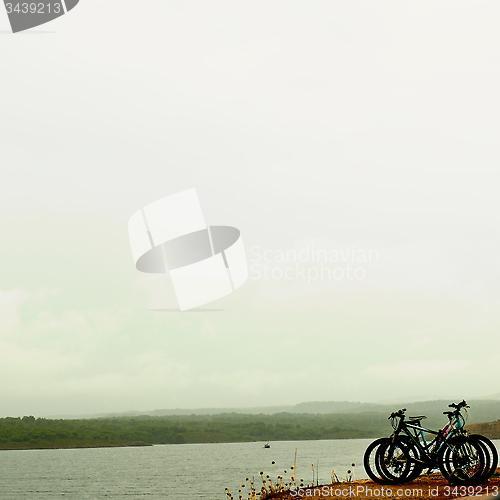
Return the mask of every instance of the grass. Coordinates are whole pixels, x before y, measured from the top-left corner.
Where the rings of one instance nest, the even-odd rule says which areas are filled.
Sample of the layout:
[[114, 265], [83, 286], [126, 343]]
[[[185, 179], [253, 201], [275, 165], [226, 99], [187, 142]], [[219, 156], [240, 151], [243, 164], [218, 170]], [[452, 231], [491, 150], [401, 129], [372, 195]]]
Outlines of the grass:
[[[287, 479], [287, 470], [284, 470], [283, 475], [277, 473], [275, 461], [270, 462], [274, 468], [276, 477], [274, 480], [268, 475], [264, 475], [263, 471], [259, 473], [262, 484], [259, 491], [255, 483], [255, 477], [249, 478], [248, 476], [242, 483], [236, 498], [239, 500], [258, 500], [266, 500], [274, 497], [276, 494], [288, 492], [300, 488], [306, 488], [315, 486], [314, 481], [318, 487], [319, 483], [319, 459], [314, 470], [314, 464], [312, 464], [312, 480], [311, 484], [306, 484], [302, 478], [297, 482], [296, 475], [296, 467], [297, 449], [295, 449], [294, 465], [290, 467], [290, 474]], [[331, 474], [332, 484], [344, 482], [350, 482], [357, 479], [354, 473], [355, 464], [352, 462], [352, 470], [348, 470], [346, 474], [343, 478], [339, 479], [334, 469]], [[229, 489], [225, 488], [227, 500], [235, 500]]]

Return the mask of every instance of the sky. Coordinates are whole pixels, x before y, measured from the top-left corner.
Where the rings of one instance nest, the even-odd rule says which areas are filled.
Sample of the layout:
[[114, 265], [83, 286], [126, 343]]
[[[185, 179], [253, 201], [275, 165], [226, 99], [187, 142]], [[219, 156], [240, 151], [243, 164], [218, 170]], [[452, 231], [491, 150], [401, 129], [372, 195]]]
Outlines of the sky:
[[[500, 7], [497, 1], [332, 1], [256, 0], [252, 2], [181, 0], [82, 0], [70, 13], [31, 31], [12, 35], [6, 14], [0, 11], [0, 350], [0, 416], [71, 415], [170, 408], [243, 407], [335, 400], [364, 401], [500, 397], [497, 368], [500, 361], [500, 196], [500, 34], [497, 23]], [[249, 267], [249, 280], [237, 291], [196, 310], [176, 312], [176, 298], [169, 275], [144, 274], [135, 269], [128, 236], [128, 218], [154, 200], [195, 188], [208, 224], [235, 226], [241, 231]]]

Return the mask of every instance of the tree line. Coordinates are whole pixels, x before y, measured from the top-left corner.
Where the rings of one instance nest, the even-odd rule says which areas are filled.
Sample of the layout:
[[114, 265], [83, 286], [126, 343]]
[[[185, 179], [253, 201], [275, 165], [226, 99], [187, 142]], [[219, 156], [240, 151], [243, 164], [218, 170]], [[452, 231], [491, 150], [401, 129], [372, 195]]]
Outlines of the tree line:
[[303, 414], [279, 413], [275, 415], [230, 413], [215, 415], [162, 416], [161, 417], [147, 416], [86, 419], [58, 419], [36, 418], [32, 416], [0, 418], [0, 449], [57, 448], [113, 446], [195, 443], [236, 442], [275, 440], [335, 439], [352, 438], [370, 438], [387, 434], [389, 430], [387, 418], [375, 413], [351, 414]]

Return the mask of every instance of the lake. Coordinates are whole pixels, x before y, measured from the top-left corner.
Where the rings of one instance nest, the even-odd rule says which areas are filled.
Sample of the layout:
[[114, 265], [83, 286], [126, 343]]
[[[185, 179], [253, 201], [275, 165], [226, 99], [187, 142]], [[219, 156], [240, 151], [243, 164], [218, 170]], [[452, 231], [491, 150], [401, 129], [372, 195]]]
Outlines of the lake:
[[[355, 462], [354, 472], [357, 478], [366, 478], [362, 463], [363, 454], [371, 439], [354, 440], [335, 440], [271, 442], [271, 449], [263, 449], [263, 443], [238, 443], [159, 445], [151, 447], [0, 451], [0, 496], [1, 500], [71, 498], [79, 500], [109, 498], [121, 499], [145, 497], [149, 499], [168, 498], [172, 500], [189, 499], [225, 500], [225, 487], [229, 488], [236, 500], [242, 479], [255, 476], [258, 490], [260, 470], [274, 479], [276, 475], [272, 461], [276, 461], [276, 469], [280, 476], [286, 469], [288, 478], [297, 447], [297, 478], [312, 483], [312, 463], [316, 469], [319, 458], [319, 483], [329, 483], [333, 468], [341, 479]], [[500, 441], [495, 441], [496, 447], [500, 447]]]

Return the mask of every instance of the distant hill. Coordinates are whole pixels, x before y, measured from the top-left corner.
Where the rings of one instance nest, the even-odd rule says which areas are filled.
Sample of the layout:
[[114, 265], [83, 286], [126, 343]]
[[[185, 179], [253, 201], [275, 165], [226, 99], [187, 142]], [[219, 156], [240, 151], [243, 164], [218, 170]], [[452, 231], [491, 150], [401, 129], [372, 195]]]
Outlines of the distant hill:
[[166, 416], [179, 415], [183, 416], [194, 415], [213, 415], [230, 413], [253, 414], [272, 414], [292, 411], [293, 405], [284, 405], [282, 406], [250, 407], [226, 408], [212, 408], [180, 409], [161, 409], [141, 411], [135, 410], [124, 412], [113, 412], [93, 414], [82, 414], [78, 415], [60, 414], [46, 415], [46, 418], [55, 419], [61, 418], [66, 419], [78, 418], [83, 419], [122, 417], [153, 416]]
[[[389, 435], [392, 431], [388, 418], [391, 413], [401, 408], [407, 408], [406, 416], [427, 415], [422, 423], [424, 427], [435, 430], [442, 429], [448, 420], [442, 411], [447, 411], [450, 400], [437, 400], [414, 403], [383, 405], [367, 403], [342, 401], [332, 402], [306, 402], [291, 406], [240, 408], [171, 409], [146, 412], [127, 412], [123, 414], [109, 414], [77, 419], [50, 419], [31, 416], [0, 418], [0, 449], [63, 448], [73, 447], [120, 446], [175, 443], [237, 442], [270, 440], [275, 441], [290, 441], [316, 439], [338, 439], [375, 438]], [[471, 409], [467, 423], [470, 430], [494, 439], [500, 439], [500, 400], [468, 400]]]
[[374, 411], [376, 412], [385, 410], [385, 405], [358, 402], [338, 401], [330, 401], [328, 402], [307, 402], [296, 404], [288, 411], [292, 413], [312, 413], [316, 414], [337, 413], [358, 413], [368, 411]]
[[493, 422], [483, 423], [468, 425], [466, 428], [472, 433], [481, 434], [490, 439], [500, 439], [500, 420]]
[[[256, 415], [293, 414], [354, 414], [371, 413], [386, 418], [393, 412], [401, 408], [407, 408], [407, 416], [424, 415], [428, 417], [424, 422], [426, 427], [435, 428], [442, 427], [446, 421], [443, 412], [449, 409], [448, 404], [453, 400], [436, 400], [432, 401], [380, 404], [343, 401], [327, 401], [305, 402], [294, 405], [273, 406], [238, 408], [209, 408], [187, 409], [160, 409], [149, 411], [133, 411], [118, 413], [105, 413], [89, 415], [51, 415], [46, 418], [81, 418], [86, 419], [101, 418], [151, 416], [176, 416], [234, 414]], [[468, 423], [492, 422], [500, 419], [500, 399], [488, 399], [486, 400], [469, 400], [470, 409]]]
[[[447, 400], [437, 400], [435, 401], [430, 401], [380, 405], [367, 403], [339, 402], [316, 402], [300, 403], [292, 408], [291, 413], [315, 413], [319, 414], [332, 413], [362, 413], [369, 412], [388, 416], [393, 412], [401, 408], [407, 408], [406, 416], [426, 415], [427, 419], [421, 422], [425, 427], [436, 428], [443, 427], [446, 422], [446, 418], [442, 412], [449, 410], [448, 405], [453, 401]], [[468, 410], [467, 421], [468, 423], [488, 422], [500, 419], [500, 400], [471, 400], [467, 402], [471, 408]]]
[[[385, 410], [377, 412], [371, 411], [315, 413], [280, 412], [272, 414], [245, 414], [233, 412], [208, 415], [177, 415], [151, 416], [147, 415], [88, 419], [63, 419], [53, 420], [31, 416], [0, 418], [0, 450], [51, 448], [81, 448], [111, 446], [138, 446], [177, 443], [203, 443], [265, 441], [288, 441], [330, 439], [367, 439], [390, 435], [392, 430]], [[411, 411], [412, 415], [425, 413], [430, 417], [423, 422], [425, 426], [436, 430], [443, 427], [448, 420], [441, 412], [447, 406], [442, 402], [427, 402], [427, 412], [422, 404], [417, 404], [419, 411]], [[470, 430], [487, 436], [493, 439], [500, 437], [500, 420], [468, 426]], [[491, 404], [473, 405], [485, 413], [491, 412], [500, 405], [500, 400]], [[337, 409], [346, 408], [346, 405], [338, 404]]]
[[191, 409], [169, 409], [155, 410], [147, 414], [154, 416], [179, 415], [212, 415], [224, 413], [260, 414], [270, 414], [286, 412], [290, 412], [294, 408], [291, 404], [287, 406], [252, 407], [234, 408], [213, 408]]

